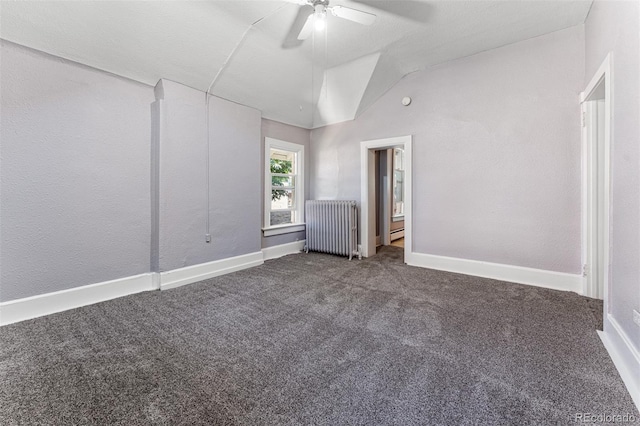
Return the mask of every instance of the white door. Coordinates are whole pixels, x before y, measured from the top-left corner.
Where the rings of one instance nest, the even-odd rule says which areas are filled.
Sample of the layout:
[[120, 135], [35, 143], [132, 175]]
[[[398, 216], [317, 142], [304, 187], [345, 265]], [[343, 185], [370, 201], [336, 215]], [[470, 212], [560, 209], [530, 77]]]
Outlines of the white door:
[[607, 165], [608, 157], [606, 136], [606, 116], [607, 110], [604, 97], [604, 81], [602, 81], [587, 98], [584, 105], [586, 140], [586, 171], [587, 183], [586, 216], [587, 245], [586, 256], [586, 274], [587, 282], [586, 295], [594, 298], [603, 299], [605, 294], [605, 285], [608, 268], [608, 254], [607, 245], [609, 240], [608, 235], [608, 177], [609, 169]]

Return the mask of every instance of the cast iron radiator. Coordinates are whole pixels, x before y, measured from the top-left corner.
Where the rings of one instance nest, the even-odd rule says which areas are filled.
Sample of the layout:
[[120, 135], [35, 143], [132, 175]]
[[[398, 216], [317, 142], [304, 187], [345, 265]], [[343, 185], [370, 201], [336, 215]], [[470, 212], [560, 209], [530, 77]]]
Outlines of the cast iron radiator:
[[357, 239], [357, 223], [358, 218], [356, 201], [322, 200], [307, 200], [305, 204], [306, 239], [305, 252], [314, 251], [346, 256], [351, 260], [354, 255], [361, 256], [358, 250]]

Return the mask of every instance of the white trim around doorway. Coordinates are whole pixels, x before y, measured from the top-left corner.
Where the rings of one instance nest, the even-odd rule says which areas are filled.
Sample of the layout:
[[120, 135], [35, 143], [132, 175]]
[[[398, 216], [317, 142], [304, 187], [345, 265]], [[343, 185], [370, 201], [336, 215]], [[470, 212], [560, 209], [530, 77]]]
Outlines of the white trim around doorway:
[[361, 204], [360, 208], [361, 228], [360, 236], [362, 256], [367, 257], [376, 254], [375, 209], [375, 156], [374, 151], [379, 150], [400, 147], [404, 148], [405, 162], [404, 168], [405, 172], [404, 182], [405, 234], [404, 255], [406, 264], [412, 249], [412, 145], [413, 139], [411, 135], [366, 141], [361, 141]]

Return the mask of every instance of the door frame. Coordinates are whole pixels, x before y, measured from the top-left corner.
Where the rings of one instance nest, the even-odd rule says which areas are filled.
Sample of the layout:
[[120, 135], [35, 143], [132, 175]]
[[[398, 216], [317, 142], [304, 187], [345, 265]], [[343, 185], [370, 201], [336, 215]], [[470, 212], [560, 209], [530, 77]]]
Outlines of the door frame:
[[412, 144], [413, 140], [412, 135], [403, 136], [381, 139], [362, 141], [360, 150], [361, 170], [361, 194], [360, 217], [361, 230], [360, 235], [361, 245], [360, 250], [364, 258], [376, 254], [376, 240], [375, 176], [374, 170], [375, 164], [375, 150], [403, 147], [404, 151], [404, 168], [405, 172], [404, 183], [405, 235], [404, 260], [406, 264], [412, 249]]
[[[610, 281], [611, 207], [611, 153], [612, 131], [611, 125], [612, 119], [612, 93], [611, 56], [609, 53], [580, 96], [582, 119], [582, 248], [583, 274], [583, 295], [590, 297], [602, 297], [604, 301], [605, 317], [610, 311], [609, 294], [611, 279]], [[593, 140], [596, 136], [597, 116], [594, 112], [593, 104], [597, 99], [590, 99], [600, 87], [604, 83], [604, 110], [603, 167], [604, 171], [603, 182], [604, 191], [602, 200], [597, 205], [589, 196], [597, 185], [597, 169], [592, 166], [597, 150], [593, 150]], [[593, 271], [593, 267], [598, 251], [602, 251], [604, 258], [604, 265], [602, 291], [600, 295]], [[599, 206], [604, 213], [603, 221], [604, 233], [603, 238], [597, 246], [594, 242], [594, 230], [598, 227], [592, 223], [592, 218], [596, 217]]]

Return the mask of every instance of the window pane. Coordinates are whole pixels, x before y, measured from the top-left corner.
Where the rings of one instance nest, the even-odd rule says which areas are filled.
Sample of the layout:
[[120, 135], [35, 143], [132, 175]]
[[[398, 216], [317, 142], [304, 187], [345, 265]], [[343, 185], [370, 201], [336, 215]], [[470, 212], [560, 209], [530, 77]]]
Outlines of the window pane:
[[291, 187], [295, 186], [295, 177], [291, 176], [272, 176], [272, 186], [278, 186]]
[[271, 193], [271, 210], [287, 209], [291, 209], [295, 207], [294, 190], [286, 189], [273, 189]]
[[295, 223], [294, 216], [294, 211], [278, 211], [276, 212], [270, 212], [270, 226]]
[[297, 154], [294, 152], [283, 150], [271, 148], [270, 153], [270, 169], [271, 173], [292, 174], [296, 174], [296, 158]]

